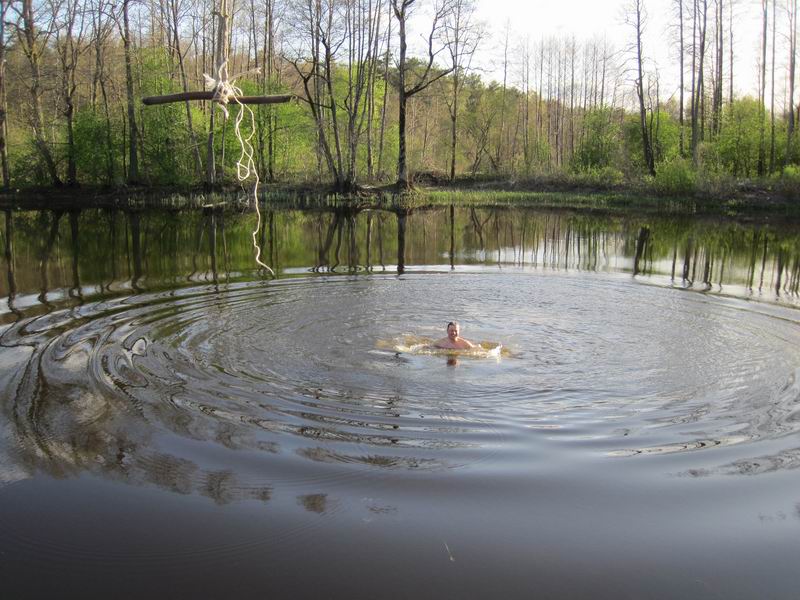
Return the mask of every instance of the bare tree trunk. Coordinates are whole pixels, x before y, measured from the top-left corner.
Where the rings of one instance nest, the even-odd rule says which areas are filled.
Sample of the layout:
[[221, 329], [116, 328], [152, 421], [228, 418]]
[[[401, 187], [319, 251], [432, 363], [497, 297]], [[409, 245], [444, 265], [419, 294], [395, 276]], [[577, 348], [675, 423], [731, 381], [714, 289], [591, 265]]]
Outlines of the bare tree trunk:
[[696, 100], [697, 72], [697, 45], [698, 15], [699, 11], [698, 0], [693, 0], [692, 17], [692, 56], [691, 77], [690, 100], [690, 126], [691, 130], [690, 147], [694, 158], [694, 150], [693, 141], [695, 138], [695, 131], [697, 127], [696, 118], [696, 108], [695, 104]]
[[397, 0], [392, 0], [394, 10], [399, 26], [399, 59], [398, 76], [399, 82], [398, 115], [399, 138], [398, 153], [397, 184], [399, 188], [408, 188], [410, 183], [409, 179], [406, 152], [406, 115], [408, 98], [406, 84], [406, 58], [407, 52], [406, 29], [406, 16], [407, 0]]
[[733, 0], [729, 0], [729, 104], [732, 105], [734, 101], [734, 71], [733, 67], [734, 59], [733, 28], [734, 6]]
[[[183, 53], [180, 45], [179, 14], [178, 0], [171, 0], [172, 33], [174, 49], [178, 59], [178, 63], [182, 86], [184, 93], [189, 91], [188, 79], [186, 73]], [[190, 103], [187, 99], [185, 103], [185, 107], [187, 119], [187, 124], [195, 165], [195, 173], [199, 178], [202, 173], [202, 161], [198, 142], [194, 132], [193, 121]]]
[[684, 43], [684, 23], [683, 14], [684, 0], [678, 0], [679, 16], [679, 64], [680, 68], [679, 77], [679, 152], [681, 156], [685, 156], [685, 133], [684, 122], [685, 118], [684, 95], [684, 54], [685, 50]]
[[455, 181], [456, 165], [457, 130], [458, 111], [459, 91], [459, 77], [457, 71], [453, 72], [453, 86], [452, 105], [450, 117], [451, 121], [450, 160], [450, 172], [449, 176], [451, 183]]
[[[228, 68], [227, 63], [229, 46], [228, 42], [229, 34], [229, 0], [219, 0], [220, 4], [216, 22], [214, 42], [214, 68], [213, 77], [227, 79]], [[209, 112], [209, 130], [206, 148], [207, 155], [206, 160], [206, 185], [211, 188], [217, 181], [215, 150], [214, 147], [216, 111], [212, 103]]]
[[496, 172], [502, 170], [503, 158], [503, 154], [502, 150], [505, 144], [506, 107], [508, 58], [509, 32], [510, 26], [507, 22], [505, 34], [503, 68], [503, 78], [501, 98], [500, 121], [498, 140], [495, 149], [495, 158], [494, 163]]
[[[275, 48], [274, 43], [275, 32], [274, 17], [274, 0], [268, 0], [268, 30], [269, 42], [267, 47], [268, 53], [266, 64], [267, 72], [267, 76], [266, 80], [268, 86], [267, 93], [271, 93], [273, 88], [274, 68], [274, 52]], [[268, 177], [271, 182], [275, 181], [275, 139], [278, 123], [278, 115], [276, 110], [271, 106], [267, 106], [268, 122]], [[277, 77], [277, 83], [280, 84], [280, 77]]]
[[768, 0], [761, 0], [762, 10], [762, 32], [760, 82], [759, 89], [760, 93], [759, 102], [760, 124], [760, 135], [757, 172], [759, 176], [765, 176], [765, 164], [766, 144], [765, 121], [766, 117], [765, 113], [766, 69], [767, 42], [768, 20]]
[[105, 119], [106, 163], [106, 181], [110, 186], [114, 181], [114, 169], [115, 163], [109, 102], [107, 86], [107, 76], [103, 52], [103, 45], [110, 31], [109, 20], [104, 21], [104, 17], [108, 18], [105, 13], [107, 8], [104, 0], [100, 0], [92, 8], [93, 42], [95, 55], [95, 67], [93, 79], [93, 110], [95, 110], [95, 102], [96, 88], [99, 87], [103, 103], [103, 111]]
[[773, 0], [772, 39], [772, 46], [771, 85], [771, 91], [770, 118], [771, 122], [770, 143], [770, 149], [769, 172], [773, 172], [775, 168], [775, 73], [776, 51], [776, 27], [777, 5], [777, 0]]
[[123, 43], [125, 59], [126, 86], [127, 104], [127, 114], [129, 137], [129, 154], [128, 183], [135, 184], [139, 182], [137, 141], [138, 135], [136, 124], [134, 102], [133, 76], [132, 69], [132, 53], [129, 20], [129, 7], [131, 0], [122, 0], [123, 24]]
[[[10, 175], [8, 161], [7, 136], [7, 108], [6, 85], [6, 15], [10, 4], [10, 0], [0, 0], [0, 168], [2, 171], [2, 184], [4, 189], [10, 188]], [[10, 226], [10, 213], [6, 213], [7, 230]], [[8, 247], [11, 248], [11, 242], [9, 237], [8, 243]], [[10, 274], [13, 268], [9, 261]]]
[[698, 10], [702, 1], [702, 24], [698, 23], [699, 49], [699, 56], [697, 62], [697, 80], [695, 88], [695, 98], [693, 102], [692, 129], [692, 133], [691, 146], [693, 159], [696, 165], [699, 159], [698, 151], [699, 143], [703, 137], [702, 131], [703, 127], [704, 111], [704, 61], [706, 49], [707, 13], [707, 0], [701, 0], [694, 3]]
[[[75, 75], [79, 57], [83, 50], [84, 15], [78, 5], [78, 0], [68, 0], [62, 4], [50, 3], [54, 19], [53, 25], [56, 41], [56, 47], [61, 69], [61, 94], [64, 104], [63, 113], [66, 119], [67, 135], [67, 185], [72, 186], [78, 186], [74, 129], [74, 97], [77, 87]], [[55, 16], [63, 14], [63, 22]]]
[[723, 43], [724, 37], [723, 22], [723, 0], [716, 0], [715, 13], [715, 71], [714, 86], [712, 106], [712, 135], [716, 136], [719, 135], [721, 127], [723, 84], [723, 74], [724, 52]]
[[383, 173], [383, 154], [385, 135], [385, 130], [387, 114], [387, 102], [389, 83], [389, 64], [391, 37], [391, 30], [392, 20], [390, 17], [387, 28], [386, 49], [385, 54], [383, 80], [384, 88], [381, 110], [381, 120], [379, 136], [377, 171], [380, 177]]
[[452, 72], [452, 68], [441, 71], [432, 76], [431, 72], [437, 52], [434, 51], [434, 41], [441, 25], [441, 21], [448, 13], [450, 9], [449, 5], [443, 5], [438, 7], [433, 17], [428, 38], [428, 59], [423, 72], [418, 78], [415, 85], [407, 88], [407, 77], [408, 73], [407, 54], [406, 24], [410, 9], [417, 0], [391, 0], [392, 9], [399, 25], [399, 59], [398, 68], [399, 90], [399, 120], [398, 171], [397, 188], [404, 189], [410, 187], [410, 183], [406, 152], [406, 117], [408, 99], [427, 88], [434, 82]]
[[477, 9], [473, 0], [452, 0], [451, 10], [444, 22], [444, 32], [452, 69], [452, 95], [449, 104], [451, 124], [450, 173], [450, 182], [455, 181], [459, 107], [459, 96], [463, 82], [462, 75], [465, 77], [482, 35], [480, 28], [474, 21], [474, 16]]
[[44, 123], [41, 104], [42, 89], [41, 84], [41, 54], [40, 43], [37, 39], [33, 9], [32, 0], [22, 0], [22, 15], [23, 29], [18, 31], [21, 45], [28, 60], [31, 72], [30, 88], [31, 100], [30, 120], [34, 136], [34, 143], [45, 165], [52, 183], [55, 187], [60, 187], [63, 183], [58, 175], [56, 165], [43, 131]]
[[634, 0], [636, 41], [636, 45], [637, 55], [636, 54], [638, 76], [636, 84], [636, 90], [639, 102], [640, 125], [643, 147], [643, 152], [647, 168], [650, 175], [655, 176], [655, 170], [651, 141], [648, 134], [643, 84], [643, 56], [642, 47], [643, 19], [643, 11], [642, 0]]
[[796, 61], [797, 27], [797, 0], [788, 0], [787, 9], [789, 25], [789, 71], [788, 94], [789, 95], [788, 108], [787, 139], [787, 147], [784, 159], [784, 166], [790, 163], [792, 154], [793, 138], [795, 127], [794, 102], [793, 97], [794, 93]]

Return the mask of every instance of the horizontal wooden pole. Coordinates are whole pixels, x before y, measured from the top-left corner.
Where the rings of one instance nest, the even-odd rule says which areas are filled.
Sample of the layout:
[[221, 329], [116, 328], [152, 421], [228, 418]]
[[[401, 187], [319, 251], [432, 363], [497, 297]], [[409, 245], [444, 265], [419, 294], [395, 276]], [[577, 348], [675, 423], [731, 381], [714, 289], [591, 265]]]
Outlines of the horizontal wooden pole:
[[[190, 91], [165, 95], [146, 97], [142, 99], [143, 104], [148, 105], [158, 105], [185, 101], [208, 100], [214, 100], [215, 91]], [[235, 101], [232, 98], [228, 105], [235, 105], [237, 102], [243, 104], [271, 104], [288, 102], [294, 98], [294, 94], [285, 94], [283, 95], [253, 96], [238, 96]]]

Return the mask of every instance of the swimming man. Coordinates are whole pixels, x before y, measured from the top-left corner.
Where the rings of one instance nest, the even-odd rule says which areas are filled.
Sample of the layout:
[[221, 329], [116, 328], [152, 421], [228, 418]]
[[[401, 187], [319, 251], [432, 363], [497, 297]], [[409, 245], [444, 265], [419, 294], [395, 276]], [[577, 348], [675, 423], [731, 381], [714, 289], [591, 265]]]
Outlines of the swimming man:
[[447, 337], [434, 342], [434, 347], [442, 349], [469, 349], [477, 347], [475, 344], [464, 338], [460, 338], [460, 327], [458, 322], [449, 322], [447, 325]]

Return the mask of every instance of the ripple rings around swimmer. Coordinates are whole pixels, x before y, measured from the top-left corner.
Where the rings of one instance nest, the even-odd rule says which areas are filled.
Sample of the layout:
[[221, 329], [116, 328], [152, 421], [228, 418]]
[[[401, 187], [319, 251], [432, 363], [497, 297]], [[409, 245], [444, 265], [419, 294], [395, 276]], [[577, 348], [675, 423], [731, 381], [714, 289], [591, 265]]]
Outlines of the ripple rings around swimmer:
[[[556, 448], [570, 460], [674, 454], [688, 457], [679, 467], [694, 474], [751, 470], [753, 462], [796, 461], [789, 435], [798, 432], [800, 334], [794, 311], [639, 284], [627, 278], [585, 273], [536, 274], [512, 272], [298, 279], [185, 289], [105, 300], [23, 320], [5, 329], [0, 340], [20, 365], [2, 398], [25, 462], [40, 462], [65, 473], [101, 469], [184, 492], [221, 489], [237, 497], [256, 498], [268, 492], [269, 482], [341, 482], [358, 477], [469, 468], [487, 464], [512, 469]], [[396, 355], [381, 343], [405, 335], [438, 336], [452, 318], [460, 318], [467, 338], [500, 341], [511, 351], [499, 360], [449, 361], [442, 356]], [[713, 467], [689, 457], [714, 449]]]

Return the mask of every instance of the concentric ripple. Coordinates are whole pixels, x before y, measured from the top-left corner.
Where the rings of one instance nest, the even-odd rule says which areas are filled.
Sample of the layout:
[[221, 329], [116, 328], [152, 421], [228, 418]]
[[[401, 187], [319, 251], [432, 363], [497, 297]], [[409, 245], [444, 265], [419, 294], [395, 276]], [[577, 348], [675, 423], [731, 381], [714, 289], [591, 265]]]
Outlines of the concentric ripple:
[[[799, 466], [800, 453], [791, 440], [800, 427], [800, 331], [795, 310], [716, 298], [693, 292], [642, 285], [629, 277], [579, 273], [544, 273], [521, 270], [499, 272], [312, 278], [195, 288], [117, 298], [19, 321], [1, 333], [7, 379], [1, 397], [16, 447], [10, 460], [18, 470], [44, 469], [61, 474], [86, 470], [133, 482], [146, 482], [181, 493], [202, 493], [222, 503], [241, 498], [265, 499], [275, 483], [338, 485], [353, 478], [480, 468], [527, 469], [558, 451], [561, 462], [671, 455], [684, 457], [670, 468], [696, 475]], [[404, 335], [438, 336], [452, 319], [460, 319], [465, 337], [502, 342], [511, 355], [489, 360], [401, 354], [386, 350], [386, 341]]]

